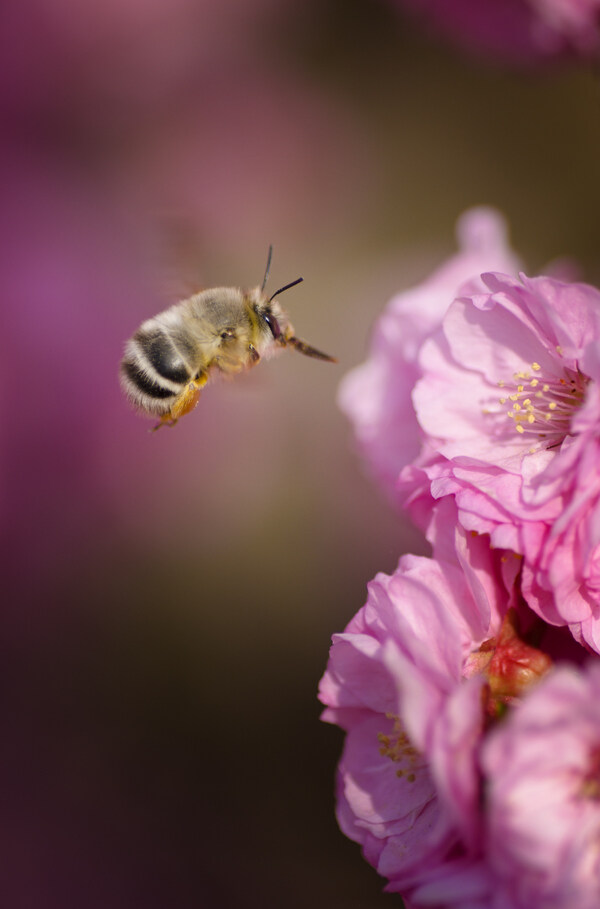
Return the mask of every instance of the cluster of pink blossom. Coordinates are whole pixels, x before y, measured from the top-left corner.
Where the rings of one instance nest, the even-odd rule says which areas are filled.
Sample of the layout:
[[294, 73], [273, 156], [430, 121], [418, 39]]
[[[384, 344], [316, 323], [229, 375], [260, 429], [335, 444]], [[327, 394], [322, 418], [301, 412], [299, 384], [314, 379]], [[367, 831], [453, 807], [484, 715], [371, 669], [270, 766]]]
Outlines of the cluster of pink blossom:
[[403, 556], [391, 577], [380, 573], [369, 585], [367, 602], [343, 633], [334, 636], [328, 667], [320, 686], [325, 718], [348, 732], [338, 775], [339, 825], [409, 906], [451, 909], [588, 909], [600, 905], [600, 530], [600, 290], [553, 276], [526, 278], [507, 244], [503, 220], [495, 211], [476, 208], [459, 221], [460, 252], [420, 287], [394, 297], [376, 326], [370, 358], [346, 377], [340, 390], [340, 406], [352, 419], [362, 452], [376, 476], [423, 530], [432, 546], [432, 558]]

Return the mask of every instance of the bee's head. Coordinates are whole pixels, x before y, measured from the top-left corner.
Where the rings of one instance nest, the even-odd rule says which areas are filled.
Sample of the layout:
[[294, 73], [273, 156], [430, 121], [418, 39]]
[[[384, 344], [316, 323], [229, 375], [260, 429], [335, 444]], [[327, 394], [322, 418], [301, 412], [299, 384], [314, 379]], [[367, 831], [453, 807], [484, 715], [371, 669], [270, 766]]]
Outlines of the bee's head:
[[256, 296], [253, 302], [253, 308], [256, 315], [256, 326], [264, 349], [285, 346], [285, 340], [291, 328], [288, 317], [277, 301], [271, 301], [257, 288], [255, 292]]
[[268, 274], [268, 268], [270, 261], [270, 257], [262, 286], [254, 291], [254, 308], [259, 320], [260, 326], [264, 334], [272, 341], [285, 345], [287, 336], [292, 329], [284, 312], [275, 297], [301, 282], [302, 278], [297, 279], [280, 288], [269, 297], [264, 294], [264, 288]]
[[269, 248], [265, 272], [259, 294], [260, 299], [255, 308], [263, 326], [267, 329], [274, 341], [284, 344], [285, 329], [290, 327], [282, 310], [277, 302], [273, 302], [278, 295], [299, 283], [304, 279], [300, 278], [280, 288], [267, 298], [264, 292], [269, 275], [273, 249], [272, 244]]

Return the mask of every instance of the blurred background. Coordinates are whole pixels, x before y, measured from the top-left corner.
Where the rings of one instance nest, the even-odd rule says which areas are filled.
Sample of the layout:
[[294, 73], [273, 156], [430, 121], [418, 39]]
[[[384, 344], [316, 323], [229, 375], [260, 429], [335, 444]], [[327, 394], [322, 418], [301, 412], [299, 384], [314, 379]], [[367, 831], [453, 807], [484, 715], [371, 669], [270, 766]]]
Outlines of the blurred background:
[[[332, 785], [343, 734], [320, 723], [316, 691], [331, 641], [364, 602], [366, 582], [379, 570], [391, 571], [403, 551], [426, 552], [419, 535], [402, 521], [366, 476], [335, 398], [340, 377], [365, 357], [371, 325], [391, 295], [419, 281], [454, 249], [454, 221], [471, 204], [492, 204], [506, 213], [514, 245], [533, 274], [557, 256], [573, 256], [589, 282], [600, 282], [598, 255], [600, 85], [586, 62], [506, 60], [470, 55], [414, 22], [393, 2], [301, 0], [110, 0], [79, 5], [72, 0], [12, 0], [0, 15], [0, 218], [2, 461], [2, 778], [0, 899], [9, 909], [278, 906], [362, 909], [401, 904], [336, 828]], [[122, 346], [141, 321], [202, 286], [260, 284], [269, 244], [275, 245], [270, 288], [304, 277], [282, 300], [301, 338], [339, 358], [335, 367], [289, 353], [235, 380], [210, 387], [194, 413], [159, 434], [128, 408], [117, 383]]]

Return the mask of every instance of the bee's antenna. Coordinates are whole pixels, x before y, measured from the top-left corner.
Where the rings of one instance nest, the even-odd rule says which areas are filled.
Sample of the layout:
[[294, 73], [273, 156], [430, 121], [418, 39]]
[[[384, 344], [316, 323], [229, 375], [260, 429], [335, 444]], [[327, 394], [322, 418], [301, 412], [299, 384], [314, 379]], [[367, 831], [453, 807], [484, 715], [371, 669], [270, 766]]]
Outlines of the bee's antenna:
[[269, 248], [267, 261], [263, 281], [261, 287], [261, 291], [264, 291], [269, 275], [271, 263], [273, 247], [271, 244]]
[[268, 299], [270, 303], [275, 297], [281, 293], [303, 281], [302, 276], [294, 281], [282, 287], [278, 290]]
[[286, 337], [286, 343], [294, 348], [304, 355], [328, 362], [337, 363], [337, 359], [321, 352], [294, 336]]

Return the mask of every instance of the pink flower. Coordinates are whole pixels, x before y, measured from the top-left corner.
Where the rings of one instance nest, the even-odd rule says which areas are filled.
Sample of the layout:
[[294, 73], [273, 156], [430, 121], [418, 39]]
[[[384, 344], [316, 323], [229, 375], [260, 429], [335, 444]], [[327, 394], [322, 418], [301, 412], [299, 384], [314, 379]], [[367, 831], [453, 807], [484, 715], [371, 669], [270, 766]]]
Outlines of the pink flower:
[[483, 747], [481, 760], [486, 782], [487, 845], [490, 861], [510, 905], [540, 909], [595, 909], [600, 903], [600, 739], [600, 667], [597, 660], [584, 672], [561, 667], [545, 678], [489, 737]]
[[[598, 887], [596, 851], [600, 810], [597, 806], [600, 758], [600, 666], [597, 661], [588, 679], [574, 669], [553, 670], [549, 655], [526, 641], [533, 636], [545, 646], [544, 624], [521, 606], [522, 622], [508, 605], [516, 581], [505, 573], [506, 555], [491, 549], [483, 536], [472, 537], [459, 530], [454, 562], [404, 556], [392, 577], [380, 573], [369, 585], [367, 602], [343, 632], [333, 638], [328, 667], [320, 685], [320, 698], [326, 707], [322, 718], [343, 727], [347, 733], [337, 781], [337, 817], [344, 834], [361, 845], [365, 857], [388, 881], [387, 890], [401, 893], [408, 907], [448, 909], [565, 909], [569, 905], [594, 906]], [[564, 901], [570, 889], [562, 886], [553, 869], [563, 869], [579, 902]], [[577, 851], [566, 848], [578, 822]], [[541, 821], [535, 813], [547, 794]], [[566, 830], [560, 830], [563, 812], [567, 820]]]
[[[568, 902], [537, 901], [537, 894], [554, 895], [559, 887], [552, 868], [560, 859], [572, 879], [583, 908], [593, 905], [599, 883], [586, 876], [586, 869], [595, 868], [595, 845], [600, 813], [596, 808], [600, 760], [600, 699], [596, 697], [600, 676], [598, 660], [588, 683], [574, 669], [553, 671], [549, 654], [526, 640], [533, 637], [545, 648], [549, 641], [544, 623], [522, 606], [508, 609], [515, 587], [516, 558], [491, 549], [485, 537], [465, 534], [451, 518], [451, 500], [443, 501], [447, 526], [456, 529], [455, 557], [450, 562], [404, 555], [393, 575], [378, 574], [369, 585], [367, 602], [343, 632], [335, 636], [318, 695], [326, 707], [322, 718], [347, 730], [337, 781], [337, 817], [343, 833], [361, 845], [365, 857], [388, 881], [387, 890], [401, 893], [408, 907], [448, 909], [566, 909]], [[549, 771], [541, 795], [563, 769], [564, 779], [541, 820], [530, 812], [531, 799], [541, 798], [535, 776], [544, 747], [553, 753], [544, 759]], [[578, 856], [560, 851], [589, 801], [590, 824], [577, 841], [585, 854]], [[534, 725], [536, 734], [530, 752], [520, 732]], [[560, 830], [561, 799], [570, 823], [564, 837]], [[562, 715], [571, 715], [565, 741], [561, 741]], [[530, 849], [519, 851], [525, 833], [531, 834]], [[543, 856], [545, 835], [555, 853]], [[517, 788], [521, 802], [514, 806], [511, 785]], [[564, 695], [562, 679], [576, 679]]]
[[419, 286], [394, 297], [376, 323], [368, 360], [348, 374], [340, 384], [339, 405], [353, 423], [359, 446], [375, 474], [385, 487], [397, 497], [396, 483], [400, 470], [414, 459], [420, 450], [422, 434], [417, 423], [411, 398], [411, 390], [419, 376], [418, 357], [423, 342], [439, 325], [451, 301], [460, 293], [474, 293], [485, 289], [479, 277], [481, 272], [492, 269], [518, 272], [518, 261], [507, 244], [505, 223], [499, 213], [487, 208], [475, 208], [464, 213], [457, 223], [458, 252]]
[[[501, 553], [493, 553], [480, 537], [472, 543], [463, 533], [459, 561], [445, 563], [411, 556], [402, 557], [394, 576], [379, 575], [370, 583], [367, 602], [341, 635], [334, 636], [327, 670], [320, 684], [320, 698], [327, 706], [322, 718], [346, 728], [347, 737], [338, 775], [338, 820], [345, 834], [362, 845], [364, 855], [390, 882], [388, 889], [407, 893], [443, 873], [472, 875], [478, 799], [475, 750], [483, 729], [481, 679], [474, 675], [472, 658], [482, 644], [499, 631], [509, 598], [501, 579]], [[450, 760], [454, 772], [446, 773]]]
[[423, 376], [412, 393], [418, 421], [427, 435], [428, 449], [435, 452], [420, 472], [404, 473], [405, 484], [420, 483], [426, 474], [434, 498], [454, 494], [463, 526], [479, 533], [490, 533], [493, 545], [524, 554], [523, 592], [531, 606], [549, 623], [570, 625], [576, 636], [599, 650], [600, 541], [597, 529], [600, 513], [600, 476], [597, 469], [600, 432], [600, 360], [597, 349], [600, 332], [600, 291], [583, 284], [565, 284], [548, 277], [514, 279], [497, 274], [482, 276], [488, 293], [459, 297], [449, 309], [438, 334], [424, 344], [419, 358]]
[[529, 66], [541, 61], [575, 53], [588, 56], [596, 53], [600, 47], [599, 7], [598, 0], [486, 0], [485, 4], [476, 0], [401, 0], [401, 5], [407, 8], [429, 28], [447, 36], [460, 47], [481, 57], [490, 57], [510, 63]]

